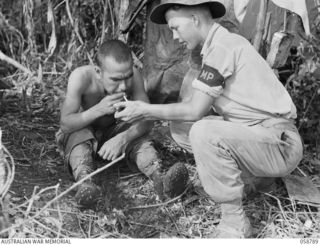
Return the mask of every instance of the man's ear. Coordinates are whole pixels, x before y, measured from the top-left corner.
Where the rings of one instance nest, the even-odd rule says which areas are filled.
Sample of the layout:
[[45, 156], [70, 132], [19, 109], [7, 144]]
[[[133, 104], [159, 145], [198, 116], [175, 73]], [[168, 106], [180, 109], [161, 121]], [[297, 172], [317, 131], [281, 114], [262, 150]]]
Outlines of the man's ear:
[[194, 23], [196, 27], [198, 27], [200, 23], [199, 16], [198, 16], [194, 14], [191, 16], [193, 23]]
[[101, 69], [100, 67], [96, 66], [94, 66], [95, 71], [99, 77], [100, 78], [102, 74]]

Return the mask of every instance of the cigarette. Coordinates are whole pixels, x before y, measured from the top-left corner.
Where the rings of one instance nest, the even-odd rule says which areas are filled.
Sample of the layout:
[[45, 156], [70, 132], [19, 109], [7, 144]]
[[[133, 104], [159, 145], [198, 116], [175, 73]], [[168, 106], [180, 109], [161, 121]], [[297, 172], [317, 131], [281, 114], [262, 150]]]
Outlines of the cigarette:
[[126, 96], [127, 95], [123, 95], [124, 100], [127, 102], [128, 102], [128, 100]]

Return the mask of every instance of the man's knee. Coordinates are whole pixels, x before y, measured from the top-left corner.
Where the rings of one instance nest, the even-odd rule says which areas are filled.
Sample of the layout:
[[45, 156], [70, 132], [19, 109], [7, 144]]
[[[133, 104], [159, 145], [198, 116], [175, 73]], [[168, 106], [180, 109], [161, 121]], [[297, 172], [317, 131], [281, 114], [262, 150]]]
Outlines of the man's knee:
[[150, 175], [153, 170], [151, 165], [158, 159], [158, 155], [156, 150], [154, 147], [153, 141], [147, 138], [139, 138], [129, 143], [126, 149], [126, 157], [127, 163], [130, 169], [134, 171], [140, 170], [142, 172], [148, 176], [149, 175]]
[[79, 166], [82, 162], [91, 161], [92, 163], [93, 153], [93, 147], [91, 142], [89, 141], [76, 145], [73, 149], [72, 149], [69, 156], [69, 160], [68, 162], [69, 164], [72, 168], [73, 170], [78, 164]]
[[67, 167], [70, 173], [72, 174], [76, 181], [83, 178], [84, 177], [88, 174], [95, 170], [95, 165], [93, 159], [93, 147], [91, 141], [87, 141], [82, 143], [78, 144], [74, 147], [72, 149], [68, 158], [68, 162]]

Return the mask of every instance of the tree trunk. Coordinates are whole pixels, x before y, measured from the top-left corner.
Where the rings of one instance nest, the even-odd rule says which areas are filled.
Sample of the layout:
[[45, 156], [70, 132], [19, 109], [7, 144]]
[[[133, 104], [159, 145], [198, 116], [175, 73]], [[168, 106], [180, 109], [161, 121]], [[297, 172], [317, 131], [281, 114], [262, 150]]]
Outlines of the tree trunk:
[[267, 13], [268, 5], [268, 0], [261, 0], [260, 3], [260, 7], [259, 11], [258, 16], [256, 27], [256, 33], [254, 38], [253, 45], [258, 52], [260, 51], [260, 48], [262, 43], [262, 39], [264, 32], [265, 22]]

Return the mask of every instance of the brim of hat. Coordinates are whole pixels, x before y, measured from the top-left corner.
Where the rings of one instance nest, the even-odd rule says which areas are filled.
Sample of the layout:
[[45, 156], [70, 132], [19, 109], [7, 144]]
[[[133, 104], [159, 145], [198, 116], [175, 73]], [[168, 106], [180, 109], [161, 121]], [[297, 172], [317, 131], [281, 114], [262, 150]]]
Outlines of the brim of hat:
[[[150, 19], [153, 23], [158, 24], [167, 24], [167, 21], [165, 17], [166, 12], [173, 6], [176, 5], [181, 5], [183, 4], [171, 3], [167, 3], [165, 4], [161, 4], [155, 7], [152, 11], [150, 15]], [[218, 2], [206, 2], [206, 5], [207, 3], [209, 7], [213, 18], [219, 18], [224, 16], [226, 12], [225, 6], [222, 3]], [[191, 6], [189, 5], [184, 5], [187, 6]]]

